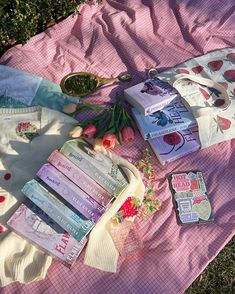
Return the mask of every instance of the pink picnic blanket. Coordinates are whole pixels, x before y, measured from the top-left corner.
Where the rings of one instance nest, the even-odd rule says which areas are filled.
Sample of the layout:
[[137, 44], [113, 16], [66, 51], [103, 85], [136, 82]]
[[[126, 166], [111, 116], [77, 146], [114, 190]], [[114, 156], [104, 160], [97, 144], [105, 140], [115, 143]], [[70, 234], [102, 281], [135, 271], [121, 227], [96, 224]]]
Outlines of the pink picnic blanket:
[[[74, 267], [70, 270], [54, 260], [45, 280], [27, 285], [16, 283], [1, 289], [0, 293], [77, 293], [81, 294], [104, 293], [145, 293], [176, 294], [183, 293], [232, 237], [235, 231], [235, 183], [234, 179], [235, 169], [235, 139], [189, 155], [173, 162], [164, 167], [157, 166], [158, 178], [156, 182], [163, 208], [146, 220], [137, 223], [144, 247], [137, 255], [119, 259], [119, 265], [117, 274], [108, 273], [83, 265], [84, 252], [79, 258]], [[201, 55], [216, 49], [235, 46], [234, 34], [235, 24], [234, 1], [172, 0], [105, 0], [102, 5], [92, 4], [84, 4], [79, 9], [81, 16], [74, 14], [59, 24], [34, 37], [23, 46], [19, 45], [10, 50], [1, 58], [0, 63], [30, 72], [58, 83], [68, 72], [85, 71], [109, 77], [127, 71], [133, 75], [132, 83], [110, 85], [100, 89], [87, 100], [97, 103], [107, 102], [114, 98], [116, 92], [146, 79], [146, 69], [156, 67], [160, 70], [175, 65], [195, 56]], [[197, 225], [182, 227], [177, 224], [167, 180], [167, 175], [172, 171], [203, 170], [214, 215], [214, 221], [205, 225]], [[133, 144], [124, 145], [117, 148], [116, 152], [133, 162], [141, 158], [142, 151], [147, 145], [138, 133]]]

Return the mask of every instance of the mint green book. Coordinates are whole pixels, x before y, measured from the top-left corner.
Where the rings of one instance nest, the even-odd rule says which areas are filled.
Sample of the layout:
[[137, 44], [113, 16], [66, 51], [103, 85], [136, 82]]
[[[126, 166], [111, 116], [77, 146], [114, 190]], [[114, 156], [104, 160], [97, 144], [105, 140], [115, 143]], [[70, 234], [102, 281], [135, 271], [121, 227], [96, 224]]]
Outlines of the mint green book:
[[52, 194], [44, 187], [34, 179], [25, 184], [22, 190], [22, 193], [41, 209], [53, 220], [59, 225], [66, 231], [72, 235], [76, 240], [81, 241], [89, 232], [93, 228], [94, 224], [90, 220], [86, 219], [83, 215], [78, 212], [75, 212], [68, 207], [61, 201]]
[[63, 154], [77, 166], [85, 173], [89, 176], [113, 196], [116, 197], [125, 189], [128, 184], [127, 178], [121, 168], [108, 157], [101, 153], [97, 152], [93, 150], [91, 145], [85, 141], [80, 139], [66, 141], [60, 150], [60, 152]]

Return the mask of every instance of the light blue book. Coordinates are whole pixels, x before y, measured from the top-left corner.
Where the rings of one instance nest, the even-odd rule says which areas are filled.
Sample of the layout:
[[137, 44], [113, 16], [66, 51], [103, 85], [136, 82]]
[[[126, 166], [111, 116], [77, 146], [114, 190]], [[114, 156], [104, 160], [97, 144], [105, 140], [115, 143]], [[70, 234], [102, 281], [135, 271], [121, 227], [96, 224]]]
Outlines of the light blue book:
[[66, 231], [72, 235], [77, 241], [81, 241], [89, 232], [93, 228], [94, 224], [90, 220], [86, 219], [83, 215], [78, 212], [76, 213], [73, 211], [62, 202], [49, 192], [48, 190], [35, 180], [33, 179], [25, 184], [22, 190], [23, 194], [26, 196], [35, 204], [46, 213], [46, 214]]
[[176, 131], [180, 131], [188, 128], [195, 127], [197, 124], [192, 112], [190, 112], [179, 98], [176, 98], [173, 102], [163, 108], [163, 109], [153, 113], [153, 114], [146, 116], [142, 115], [139, 111], [132, 107], [132, 113], [140, 132], [145, 140], [146, 140], [162, 136]]

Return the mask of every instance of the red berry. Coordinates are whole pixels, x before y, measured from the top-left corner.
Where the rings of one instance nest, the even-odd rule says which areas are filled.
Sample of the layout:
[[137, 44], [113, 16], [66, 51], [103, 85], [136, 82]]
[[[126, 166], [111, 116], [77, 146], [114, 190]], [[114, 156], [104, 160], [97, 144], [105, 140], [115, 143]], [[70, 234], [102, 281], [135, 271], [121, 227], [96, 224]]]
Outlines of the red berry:
[[217, 99], [214, 103], [213, 105], [217, 107], [222, 106], [225, 102], [225, 100], [223, 99]]
[[225, 79], [229, 82], [235, 82], [235, 70], [229, 70], [225, 71], [223, 76], [224, 76]]
[[203, 69], [203, 67], [199, 65], [200, 66], [193, 67], [192, 70], [195, 74], [199, 74]]
[[127, 199], [120, 208], [119, 211], [124, 211], [123, 218], [131, 217], [136, 215], [138, 212], [138, 204], [137, 206], [138, 201], [133, 197], [132, 199], [132, 197], [128, 197]]
[[10, 180], [11, 176], [11, 174], [10, 173], [6, 173], [4, 176], [5, 181], [6, 180]]
[[215, 60], [217, 61], [212, 61], [208, 63], [208, 66], [210, 70], [215, 71], [219, 71], [221, 68], [223, 64], [223, 61], [221, 60]]
[[176, 72], [180, 74], [189, 74], [189, 71], [185, 69], [177, 69]]
[[0, 196], [0, 203], [3, 203], [5, 201], [6, 197], [4, 196]]

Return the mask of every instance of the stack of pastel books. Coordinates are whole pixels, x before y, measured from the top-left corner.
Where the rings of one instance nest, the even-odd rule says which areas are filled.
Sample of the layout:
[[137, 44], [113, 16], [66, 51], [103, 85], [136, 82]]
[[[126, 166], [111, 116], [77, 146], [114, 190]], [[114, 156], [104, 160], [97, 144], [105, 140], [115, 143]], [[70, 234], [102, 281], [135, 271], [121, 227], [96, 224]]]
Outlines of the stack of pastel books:
[[177, 91], [168, 83], [155, 77], [124, 90], [125, 99], [133, 106], [132, 110], [132, 114], [135, 120], [139, 130], [143, 138], [148, 141], [152, 149], [156, 155], [160, 163], [163, 164], [175, 160], [199, 149], [200, 147], [200, 143], [196, 120], [195, 119], [192, 113], [188, 108], [186, 103]]
[[39, 170], [34, 178], [25, 184], [22, 190], [23, 194], [27, 197], [26, 201], [20, 206], [8, 221], [8, 226], [21, 236], [27, 239], [68, 266], [72, 266], [84, 247], [87, 241], [87, 236], [92, 229], [103, 214], [109, 207], [111, 203], [128, 185], [128, 181], [119, 166], [106, 156], [93, 150], [91, 146], [86, 141], [78, 140], [70, 140], [65, 143], [60, 150], [54, 150], [44, 165]]

